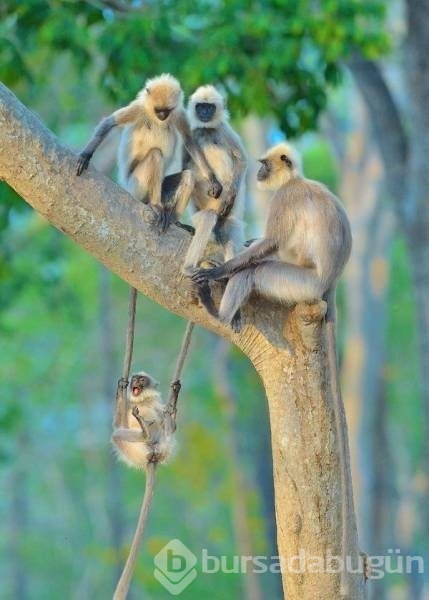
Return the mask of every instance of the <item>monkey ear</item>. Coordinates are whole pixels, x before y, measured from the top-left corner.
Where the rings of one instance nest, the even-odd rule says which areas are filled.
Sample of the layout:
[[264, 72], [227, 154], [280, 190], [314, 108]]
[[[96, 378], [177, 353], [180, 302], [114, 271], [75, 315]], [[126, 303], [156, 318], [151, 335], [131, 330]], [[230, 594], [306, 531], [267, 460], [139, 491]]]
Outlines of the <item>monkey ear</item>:
[[281, 160], [285, 162], [285, 163], [290, 169], [293, 165], [293, 164], [291, 160], [287, 155], [283, 154], [280, 157]]
[[149, 87], [146, 87], [145, 90], [148, 95], [150, 95], [151, 92]]

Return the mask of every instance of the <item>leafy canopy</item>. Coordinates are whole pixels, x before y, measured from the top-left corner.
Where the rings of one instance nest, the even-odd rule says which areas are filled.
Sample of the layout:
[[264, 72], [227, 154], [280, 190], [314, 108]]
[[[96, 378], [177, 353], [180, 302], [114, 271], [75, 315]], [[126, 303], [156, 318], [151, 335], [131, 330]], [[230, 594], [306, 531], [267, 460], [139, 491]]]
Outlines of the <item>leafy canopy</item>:
[[[97, 69], [101, 87], [115, 105], [127, 103], [142, 86], [146, 78], [167, 71], [179, 77], [186, 92], [190, 92], [202, 83], [211, 82], [224, 87], [232, 115], [239, 117], [250, 112], [274, 116], [287, 135], [293, 136], [315, 127], [318, 116], [325, 106], [329, 87], [340, 82], [340, 61], [358, 48], [367, 57], [376, 57], [387, 48], [387, 39], [382, 27], [385, 2], [381, 0], [218, 0], [121, 0], [111, 1], [29, 0], [21, 4], [8, 0], [0, 7], [0, 76], [8, 85], [15, 86], [46, 81], [52, 61], [61, 53], [68, 52], [79, 69], [84, 73], [92, 64]], [[111, 6], [125, 7], [121, 11]]]

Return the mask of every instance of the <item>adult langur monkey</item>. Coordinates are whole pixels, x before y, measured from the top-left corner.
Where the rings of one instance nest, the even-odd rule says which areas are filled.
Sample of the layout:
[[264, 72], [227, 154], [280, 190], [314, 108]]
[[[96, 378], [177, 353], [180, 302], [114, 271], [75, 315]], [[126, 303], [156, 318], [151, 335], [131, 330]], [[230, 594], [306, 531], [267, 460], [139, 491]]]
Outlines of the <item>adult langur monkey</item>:
[[[93, 154], [110, 130], [116, 126], [124, 127], [118, 153], [118, 164], [120, 183], [135, 198], [145, 203], [150, 203], [158, 215], [158, 223], [163, 231], [167, 228], [170, 221], [175, 219], [175, 213], [183, 213], [194, 185], [194, 179], [190, 169], [164, 177], [174, 158], [179, 133], [187, 150], [197, 165], [202, 175], [207, 196], [216, 198], [220, 195], [222, 188], [201, 152], [193, 141], [188, 121], [183, 106], [183, 92], [177, 79], [166, 73], [152, 79], [147, 80], [144, 87], [130, 104], [117, 110], [99, 123], [92, 137], [79, 156], [76, 175], [81, 175], [88, 166]], [[163, 206], [163, 194], [168, 198]], [[175, 211], [171, 211], [171, 205], [176, 206]]]
[[[233, 216], [233, 210], [242, 192], [243, 182], [247, 164], [245, 153], [239, 137], [228, 122], [228, 114], [223, 97], [212, 85], [205, 85], [198, 88], [189, 99], [187, 110], [194, 143], [200, 148], [210, 168], [222, 186], [222, 193], [217, 197], [207, 194], [204, 171], [189, 153], [184, 158], [184, 167], [192, 171], [195, 182], [191, 198], [196, 211], [192, 218], [195, 232], [185, 258], [182, 270], [184, 274], [190, 275], [203, 257], [204, 252], [213, 231], [217, 241], [224, 246], [225, 261], [233, 257], [235, 248], [241, 241], [241, 222]], [[180, 215], [180, 210], [175, 211]]]
[[[113, 600], [124, 600], [127, 596], [137, 558], [137, 554], [145, 528], [153, 497], [156, 465], [165, 463], [174, 451], [175, 445], [175, 416], [169, 405], [164, 403], [158, 390], [158, 383], [148, 374], [142, 371], [131, 377], [129, 388], [127, 392], [125, 406], [119, 388], [117, 394], [114, 421], [114, 430], [111, 438], [119, 458], [132, 467], [146, 471], [146, 488], [135, 533], [127, 560], [113, 596]], [[180, 381], [175, 381], [172, 386], [172, 406], [176, 403], [180, 388]]]
[[[305, 178], [301, 173], [299, 160], [293, 148], [284, 142], [272, 147], [260, 160], [261, 166], [257, 174], [260, 189], [274, 190], [263, 238], [252, 243], [250, 247], [222, 265], [205, 270], [201, 269], [194, 274], [193, 279], [200, 286], [211, 280], [228, 279], [219, 310], [219, 318], [224, 322], [230, 324], [238, 331], [241, 327], [240, 308], [246, 303], [252, 293], [289, 305], [323, 299], [327, 301], [326, 325], [328, 346], [328, 358], [339, 446], [342, 486], [342, 553], [345, 560], [349, 541], [347, 479], [345, 462], [346, 446], [337, 369], [336, 342], [336, 310], [335, 295], [336, 283], [350, 255], [352, 241], [349, 220], [339, 200], [322, 184]], [[347, 571], [343, 568], [341, 581], [342, 597], [347, 597], [348, 584]]]

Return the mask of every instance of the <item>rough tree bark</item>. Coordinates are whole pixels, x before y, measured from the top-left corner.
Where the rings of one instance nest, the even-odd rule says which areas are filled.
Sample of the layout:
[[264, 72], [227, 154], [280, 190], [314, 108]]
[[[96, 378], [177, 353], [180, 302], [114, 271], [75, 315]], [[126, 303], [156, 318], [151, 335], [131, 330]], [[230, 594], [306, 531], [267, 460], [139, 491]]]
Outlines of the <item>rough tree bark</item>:
[[[4, 86], [0, 86], [0, 177], [53, 225], [71, 238], [118, 276], [167, 309], [215, 332], [236, 344], [250, 359], [263, 381], [269, 405], [273, 454], [275, 498], [279, 553], [292, 568], [283, 573], [284, 588], [289, 600], [331, 600], [339, 597], [339, 573], [296, 572], [298, 565], [290, 560], [302, 550], [308, 561], [309, 555], [325, 558], [329, 550], [336, 556], [341, 555], [341, 517], [340, 470], [332, 395], [328, 383], [325, 334], [321, 324], [326, 306], [323, 302], [312, 306], [298, 306], [288, 314], [283, 307], [258, 300], [251, 301], [244, 312], [246, 326], [239, 335], [234, 334], [190, 301], [190, 294], [179, 275], [181, 262], [189, 240], [188, 233], [173, 227], [163, 236], [153, 227], [151, 209], [137, 202], [111, 181], [93, 170], [78, 179], [75, 174], [77, 158], [55, 138]], [[348, 552], [357, 562], [358, 554], [355, 518], [351, 502], [347, 516], [353, 536], [348, 541]], [[365, 597], [364, 577], [360, 572], [352, 575], [351, 599], [358, 600]], [[351, 494], [350, 476], [347, 491]]]

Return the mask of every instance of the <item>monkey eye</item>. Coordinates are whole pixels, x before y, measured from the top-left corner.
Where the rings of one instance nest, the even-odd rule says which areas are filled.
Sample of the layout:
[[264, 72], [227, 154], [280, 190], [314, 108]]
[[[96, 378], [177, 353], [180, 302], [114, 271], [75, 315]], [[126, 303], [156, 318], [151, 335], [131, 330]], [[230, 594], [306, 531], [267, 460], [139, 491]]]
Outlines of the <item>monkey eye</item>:
[[141, 378], [140, 382], [142, 386], [143, 387], [147, 387], [149, 384], [149, 378], [144, 376], [144, 377]]

